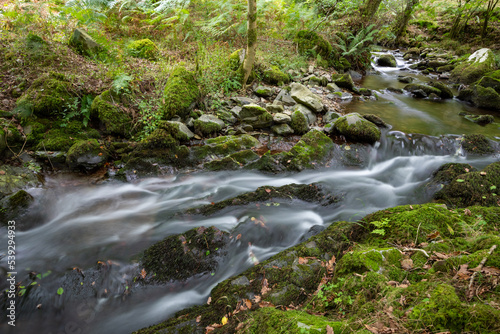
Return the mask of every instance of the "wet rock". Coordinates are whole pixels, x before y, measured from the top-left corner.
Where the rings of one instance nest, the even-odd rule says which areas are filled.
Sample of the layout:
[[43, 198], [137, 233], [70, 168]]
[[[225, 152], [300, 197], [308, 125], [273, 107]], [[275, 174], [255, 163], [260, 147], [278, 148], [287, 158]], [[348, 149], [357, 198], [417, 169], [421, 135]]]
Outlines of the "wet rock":
[[494, 122], [494, 117], [491, 115], [465, 115], [464, 117], [468, 120], [472, 122], [476, 123], [480, 125], [486, 125]]
[[273, 119], [272, 115], [265, 109], [255, 104], [249, 104], [243, 106], [241, 111], [239, 115], [242, 122], [249, 124], [254, 128], [258, 129], [270, 127], [272, 125]]
[[475, 85], [473, 89], [472, 102], [478, 107], [496, 110], [500, 110], [500, 94], [495, 91], [492, 87], [485, 88], [479, 85]]
[[229, 241], [229, 233], [220, 230], [215, 227], [199, 227], [190, 230], [180, 235], [170, 236], [148, 248], [144, 253], [141, 260], [142, 265], [149, 275], [145, 280], [147, 282], [168, 282], [174, 280], [185, 280], [191, 277], [198, 275], [210, 274], [216, 270], [218, 266], [218, 260], [227, 253], [224, 247]]
[[3, 224], [7, 225], [8, 220], [19, 219], [22, 215], [26, 213], [27, 208], [31, 205], [34, 200], [33, 196], [32, 196], [24, 190], [18, 190], [15, 194], [5, 197], [0, 200], [0, 225]]
[[336, 120], [334, 124], [336, 131], [340, 134], [353, 141], [357, 142], [361, 142], [374, 143], [379, 140], [381, 135], [380, 131], [376, 125], [368, 121], [356, 113], [352, 113], [341, 117]]
[[371, 96], [373, 95], [372, 90], [365, 88], [359, 88], [358, 90], [359, 94], [361, 94], [363, 96]]
[[395, 57], [391, 54], [383, 54], [385, 55], [381, 55], [377, 60], [377, 65], [383, 67], [397, 67], [397, 63]]
[[67, 153], [66, 162], [70, 169], [76, 169], [86, 171], [91, 171], [96, 169], [104, 165], [107, 160], [108, 156], [108, 152], [95, 138], [90, 140], [82, 140], [78, 141], [72, 146]]
[[188, 210], [187, 213], [192, 214], [200, 214], [208, 216], [232, 206], [241, 205], [247, 205], [251, 203], [259, 203], [278, 200], [291, 202], [292, 201], [299, 200], [316, 203], [325, 206], [336, 203], [339, 199], [333, 195], [327, 193], [320, 184], [290, 184], [278, 187], [270, 186], [263, 186], [258, 188], [252, 192], [248, 192], [226, 200], [212, 204]]
[[217, 171], [224, 170], [236, 170], [252, 162], [256, 161], [261, 157], [251, 150], [244, 150], [239, 152], [233, 153], [221, 159], [211, 161], [205, 164], [204, 167], [209, 170]]
[[409, 83], [413, 82], [414, 78], [409, 76], [398, 76], [398, 81], [404, 83]]
[[309, 108], [313, 111], [317, 113], [321, 112], [323, 109], [323, 105], [320, 97], [314, 94], [306, 87], [298, 83], [291, 83], [291, 96], [296, 102], [301, 104]]
[[281, 136], [285, 136], [290, 135], [294, 133], [294, 130], [287, 124], [279, 124], [271, 127], [271, 129], [273, 132], [274, 133]]
[[461, 143], [462, 148], [465, 152], [469, 154], [480, 155], [485, 155], [492, 154], [498, 151], [498, 144], [494, 142], [487, 139], [484, 135], [480, 134], [470, 134], [464, 136]]
[[[433, 93], [439, 96], [440, 96], [441, 92], [439, 89], [431, 86], [419, 84], [409, 84], [404, 87], [404, 91], [405, 90], [410, 92], [417, 97], [426, 97], [431, 94]], [[425, 96], [421, 93], [425, 93]]]
[[372, 114], [365, 114], [367, 115], [363, 115], [363, 118], [371, 122], [379, 127], [384, 128], [388, 128], [389, 126], [383, 119], [376, 115]]
[[284, 156], [282, 160], [284, 165], [288, 170], [301, 171], [307, 169], [319, 168], [324, 166], [331, 160], [334, 144], [332, 140], [320, 131], [313, 129], [303, 136], [299, 142], [286, 154]]
[[454, 95], [450, 88], [446, 85], [441, 82], [437, 81], [433, 81], [429, 83], [429, 86], [439, 89], [440, 93], [438, 94], [436, 93], [440, 98], [445, 99], [451, 99], [455, 96]]
[[298, 134], [303, 134], [309, 131], [310, 125], [316, 122], [316, 117], [313, 112], [303, 105], [297, 104], [294, 109], [292, 113], [290, 125], [294, 132]]
[[357, 81], [361, 81], [363, 77], [361, 73], [351, 70], [348, 71], [348, 72], [353, 80], [354, 81], [359, 82]]
[[448, 65], [441, 66], [436, 68], [436, 72], [440, 73], [444, 73], [452, 71], [455, 67], [455, 66], [450, 64]]
[[189, 130], [189, 129], [184, 123], [175, 121], [163, 121], [159, 123], [159, 128], [162, 129], [166, 130], [173, 138], [182, 142], [184, 141], [188, 141], [194, 137], [194, 133]]
[[386, 90], [390, 92], [392, 92], [398, 94], [402, 94], [404, 93], [403, 89], [400, 89], [392, 87], [388, 87]]
[[249, 149], [260, 146], [260, 142], [253, 137], [247, 134], [243, 134], [241, 135], [225, 136], [221, 136], [214, 138], [207, 139], [203, 146], [195, 146], [191, 148], [193, 154], [197, 159], [202, 160], [212, 156], [221, 157], [225, 157], [234, 153], [244, 150]]
[[265, 86], [259, 86], [254, 89], [254, 92], [257, 96], [262, 97], [270, 97], [275, 94], [274, 93], [273, 89], [269, 87]]
[[462, 163], [448, 163], [443, 165], [437, 170], [433, 173], [431, 177], [431, 181], [426, 184], [425, 187], [426, 192], [429, 196], [433, 196], [436, 192], [440, 190], [445, 186], [449, 184], [460, 175], [468, 173], [477, 171], [475, 168], [468, 164]]

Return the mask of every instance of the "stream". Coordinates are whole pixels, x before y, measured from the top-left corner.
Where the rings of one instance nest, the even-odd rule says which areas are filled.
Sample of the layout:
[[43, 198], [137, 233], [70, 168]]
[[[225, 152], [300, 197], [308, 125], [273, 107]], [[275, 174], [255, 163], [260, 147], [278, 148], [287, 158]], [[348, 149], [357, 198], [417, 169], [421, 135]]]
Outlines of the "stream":
[[[45, 189], [30, 189], [36, 200], [29, 217], [29, 228], [16, 232], [16, 249], [17, 281], [26, 286], [32, 282], [28, 273], [40, 274], [34, 286], [26, 288], [25, 296], [16, 298], [16, 327], [9, 326], [2, 310], [0, 333], [127, 333], [159, 322], [188, 306], [205, 303], [213, 287], [219, 282], [240, 273], [253, 265], [250, 252], [261, 262], [275, 254], [300, 242], [313, 226], [327, 227], [332, 222], [342, 220], [355, 221], [372, 212], [397, 205], [425, 203], [431, 200], [423, 187], [437, 168], [446, 162], [466, 162], [478, 168], [497, 161], [499, 157], [468, 158], [460, 149], [460, 134], [481, 133], [498, 141], [500, 118], [494, 119], [497, 123], [482, 127], [457, 115], [461, 111], [479, 114], [484, 112], [465, 105], [457, 100], [441, 101], [418, 100], [404, 94], [400, 95], [384, 91], [388, 86], [402, 88], [396, 77], [402, 73], [416, 77], [416, 82], [425, 82], [430, 78], [411, 71], [400, 71], [409, 64], [397, 56], [399, 69], [375, 68], [379, 73], [366, 76], [360, 85], [377, 91], [378, 101], [354, 101], [345, 106], [347, 111], [380, 115], [393, 128], [383, 132], [382, 140], [371, 149], [368, 167], [363, 169], [333, 167], [297, 173], [271, 175], [248, 171], [184, 173], [166, 177], [143, 179], [133, 183], [124, 183], [111, 179], [97, 185], [80, 184], [64, 186], [64, 175], [48, 175]], [[135, 283], [131, 280], [140, 270], [137, 264], [141, 251], [170, 235], [182, 233], [197, 226], [212, 226], [242, 237], [230, 243], [227, 254], [214, 273], [164, 285], [144, 286]], [[332, 206], [325, 206], [299, 201], [277, 201], [269, 206], [248, 205], [232, 207], [210, 217], [186, 216], [179, 214], [187, 209], [231, 198], [265, 185], [280, 186], [293, 183], [307, 184], [319, 182], [327, 192], [344, 196], [342, 201]], [[7, 230], [3, 226], [0, 230], [0, 288], [6, 289], [7, 256]], [[255, 225], [251, 217], [262, 217], [265, 227]], [[0, 304], [4, 310], [5, 301], [1, 295]]]

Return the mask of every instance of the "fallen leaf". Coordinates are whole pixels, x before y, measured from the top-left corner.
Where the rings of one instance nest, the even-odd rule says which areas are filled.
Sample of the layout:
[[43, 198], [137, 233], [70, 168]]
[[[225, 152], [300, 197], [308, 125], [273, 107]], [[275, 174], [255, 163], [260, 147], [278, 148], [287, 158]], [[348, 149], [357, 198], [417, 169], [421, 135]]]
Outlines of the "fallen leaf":
[[196, 321], [198, 324], [201, 320], [201, 316], [200, 314], [197, 318], [196, 316]]
[[483, 171], [481, 172], [480, 173], [481, 176], [486, 176], [487, 174], [487, 173]]
[[433, 239], [437, 238], [440, 234], [439, 230], [434, 232], [427, 235], [427, 239]]
[[482, 272], [492, 275], [500, 276], [500, 269], [493, 267], [483, 267], [482, 270]]
[[459, 269], [455, 276], [452, 278], [456, 279], [469, 280], [471, 276], [470, 272], [469, 274], [468, 264], [462, 264], [464, 265], [460, 265]]
[[207, 301], [207, 304], [210, 305], [211, 301], [211, 297], [209, 297]]
[[0, 175], [4, 175], [7, 173], [3, 170], [0, 170]]
[[253, 300], [255, 303], [259, 303], [261, 300], [261, 296], [257, 295], [253, 298]]
[[267, 188], [264, 190], [268, 193], [272, 192], [271, 191], [271, 189]]
[[444, 259], [444, 260], [449, 258], [449, 256], [445, 254], [434, 251], [434, 255], [438, 258], [440, 259]]
[[145, 279], [147, 274], [144, 268], [142, 269], [140, 274], [143, 279]]
[[299, 257], [299, 261], [298, 259], [299, 264], [306, 264], [308, 263], [308, 259], [307, 258]]
[[264, 295], [271, 290], [268, 286], [268, 282], [266, 278], [265, 277], [262, 281], [261, 295]]
[[464, 214], [467, 216], [471, 216], [472, 214], [471, 210], [469, 209], [464, 209]]
[[259, 303], [259, 307], [263, 308], [268, 307], [275, 307], [274, 304], [271, 303], [267, 301], [263, 301]]
[[334, 334], [334, 332], [332, 328], [332, 326], [331, 328], [328, 324], [326, 327], [326, 333], [329, 334]]
[[413, 267], [413, 260], [409, 258], [401, 260], [401, 265], [402, 269], [407, 270], [411, 270]]
[[239, 240], [240, 239], [242, 235], [240, 234], [238, 234], [236, 238], [236, 240]]
[[221, 321], [222, 326], [223, 325], [226, 325], [228, 321], [228, 318], [225, 316], [224, 316]]
[[244, 299], [245, 304], [248, 309], [251, 309], [252, 305], [252, 302], [248, 299]]

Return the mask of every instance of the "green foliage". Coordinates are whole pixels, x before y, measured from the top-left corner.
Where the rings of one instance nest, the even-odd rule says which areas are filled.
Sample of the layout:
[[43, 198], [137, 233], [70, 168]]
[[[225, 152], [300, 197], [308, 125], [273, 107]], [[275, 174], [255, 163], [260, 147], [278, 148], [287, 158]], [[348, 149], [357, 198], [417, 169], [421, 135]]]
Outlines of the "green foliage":
[[147, 137], [157, 129], [162, 119], [162, 114], [160, 110], [160, 106], [145, 100], [141, 100], [138, 105], [140, 112], [140, 117], [139, 122], [143, 125], [142, 131], [139, 136], [139, 140], [143, 140]]
[[91, 108], [90, 108], [94, 99], [93, 95], [84, 95], [80, 102], [77, 97], [70, 98], [66, 103], [64, 109], [65, 114], [63, 118], [63, 123], [60, 124], [61, 127], [66, 127], [72, 120], [77, 119], [81, 119], [84, 126], [87, 127], [88, 123], [90, 119]]
[[90, 25], [98, 23], [103, 23], [108, 17], [104, 14], [108, 8], [109, 2], [106, 0], [69, 0], [66, 4], [66, 6], [62, 8], [62, 14], [66, 16], [66, 19], [72, 18], [77, 20], [81, 24], [86, 25]]
[[371, 44], [373, 44], [374, 37], [378, 30], [373, 28], [376, 26], [374, 24], [362, 29], [355, 35], [350, 32], [343, 34], [334, 35], [335, 43], [332, 45], [339, 51], [341, 56], [348, 60], [355, 68], [366, 68], [369, 64], [370, 55], [369, 48]]
[[372, 221], [369, 223], [373, 225], [377, 228], [370, 232], [376, 234], [378, 234], [382, 236], [385, 236], [386, 231], [385, 229], [390, 223], [389, 219], [387, 218], [383, 218], [379, 221]]
[[118, 94], [129, 94], [131, 91], [130, 83], [132, 82], [133, 78], [133, 77], [125, 73], [119, 73], [114, 79], [111, 86], [113, 91]]

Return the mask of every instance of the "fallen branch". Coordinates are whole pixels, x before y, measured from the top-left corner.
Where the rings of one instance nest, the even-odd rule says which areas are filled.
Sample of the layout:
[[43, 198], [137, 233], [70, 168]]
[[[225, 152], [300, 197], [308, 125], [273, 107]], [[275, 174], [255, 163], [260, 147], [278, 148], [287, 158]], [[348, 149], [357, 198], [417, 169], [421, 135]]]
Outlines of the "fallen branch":
[[480, 272], [481, 272], [484, 265], [487, 262], [488, 258], [493, 252], [496, 249], [497, 245], [493, 245], [488, 252], [488, 254], [484, 257], [480, 263], [477, 268], [473, 269], [475, 271], [474, 272], [470, 280], [470, 282], [468, 288], [467, 297], [469, 300], [473, 297], [474, 293], [473, 289], [472, 288], [475, 277], [479, 271]]
[[416, 248], [405, 248], [407, 247], [403, 248], [404, 253], [405, 252], [410, 251], [418, 251], [422, 252], [428, 259], [430, 257], [428, 253], [425, 250]]

